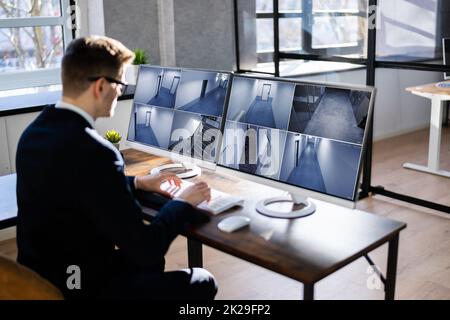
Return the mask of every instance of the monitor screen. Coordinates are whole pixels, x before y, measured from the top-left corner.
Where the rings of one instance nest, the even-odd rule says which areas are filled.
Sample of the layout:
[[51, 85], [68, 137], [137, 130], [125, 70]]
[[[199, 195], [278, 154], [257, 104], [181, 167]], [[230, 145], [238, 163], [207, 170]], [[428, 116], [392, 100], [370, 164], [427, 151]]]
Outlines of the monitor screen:
[[230, 74], [221, 72], [166, 68], [150, 66], [141, 66], [139, 73], [129, 127], [128, 140], [133, 142], [160, 149], [181, 155], [211, 162], [215, 161], [217, 148], [222, 122]]
[[300, 83], [279, 79], [269, 79], [235, 76], [231, 90], [219, 164], [228, 168], [263, 177], [351, 201], [355, 200], [361, 162], [365, 129], [371, 103], [372, 89], [355, 89], [317, 84]]
[[[450, 65], [450, 38], [443, 38], [443, 53], [444, 65]], [[445, 75], [445, 80], [450, 79], [450, 72], [446, 72]]]

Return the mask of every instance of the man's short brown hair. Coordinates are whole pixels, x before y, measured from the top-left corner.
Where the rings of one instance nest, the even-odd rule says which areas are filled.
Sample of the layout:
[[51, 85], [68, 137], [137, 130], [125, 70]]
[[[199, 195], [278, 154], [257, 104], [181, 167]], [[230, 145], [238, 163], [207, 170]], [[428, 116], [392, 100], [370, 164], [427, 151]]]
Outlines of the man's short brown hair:
[[132, 62], [135, 56], [133, 52], [127, 48], [120, 42], [111, 38], [94, 36], [75, 39], [70, 43], [62, 60], [62, 74], [63, 94], [71, 97], [79, 95], [88, 89], [91, 83], [87, 78], [98, 76], [106, 76], [116, 78], [123, 72], [124, 65]]

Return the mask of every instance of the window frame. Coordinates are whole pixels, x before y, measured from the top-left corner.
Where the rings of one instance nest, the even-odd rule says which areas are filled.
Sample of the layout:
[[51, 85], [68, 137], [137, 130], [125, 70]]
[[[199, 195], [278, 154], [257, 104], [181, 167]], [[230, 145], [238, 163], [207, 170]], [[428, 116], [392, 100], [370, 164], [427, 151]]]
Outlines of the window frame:
[[[366, 41], [360, 41], [355, 45], [351, 45], [340, 47], [333, 45], [324, 45], [319, 48], [313, 48], [312, 41], [312, 33], [307, 32], [308, 29], [313, 31], [314, 21], [314, 17], [350, 17], [367, 18], [367, 8], [360, 7], [356, 10], [350, 9], [313, 10], [313, 5], [311, 0], [302, 0], [302, 10], [279, 11], [278, 2], [274, 4], [272, 12], [256, 12], [256, 19], [273, 19], [274, 29], [278, 29], [277, 20], [293, 18], [301, 19], [302, 23], [301, 35], [302, 47], [297, 50], [285, 50], [278, 48], [280, 54], [298, 54], [314, 56], [321, 56], [350, 55], [365, 49]], [[275, 42], [279, 40], [279, 32], [274, 35], [274, 50], [257, 51], [257, 57], [258, 63], [273, 62], [277, 50]], [[367, 29], [359, 25], [360, 31], [365, 32]], [[307, 53], [299, 53], [300, 50]], [[354, 58], [358, 60], [366, 58]], [[348, 58], [354, 61], [353, 58]]]
[[[279, 18], [281, 14], [278, 9], [278, 0], [273, 0], [273, 11], [278, 14], [273, 14], [274, 22], [274, 33], [275, 37], [274, 42], [275, 51], [273, 55], [273, 59], [275, 72], [262, 72], [251, 70], [246, 70], [241, 68], [239, 33], [239, 29], [238, 0], [234, 0], [234, 6], [236, 70], [236, 74], [247, 73], [254, 73], [280, 77], [280, 61], [284, 59], [344, 62], [361, 65], [365, 66], [366, 74], [366, 86], [374, 86], [376, 77], [375, 73], [378, 68], [392, 69], [401, 69], [422, 71], [443, 72], [450, 72], [450, 66], [431, 63], [424, 63], [430, 60], [401, 62], [397, 61], [384, 61], [379, 59], [376, 55], [377, 43], [376, 39], [377, 35], [377, 28], [371, 26], [377, 26], [377, 22], [380, 18], [380, 14], [378, 10], [379, 0], [367, 0], [368, 5], [367, 18], [372, 21], [367, 26], [368, 30], [367, 41], [367, 57], [363, 58], [351, 58], [336, 56], [327, 53], [327, 55], [304, 54], [280, 52], [279, 48], [278, 29]], [[372, 186], [373, 134], [373, 118], [369, 125], [370, 129], [365, 157], [367, 159], [364, 164], [362, 180], [360, 188], [359, 200], [366, 198], [371, 194], [377, 194], [385, 196], [435, 210], [450, 213], [450, 206], [432, 202], [391, 191], [382, 186]]]
[[[39, 26], [44, 27], [59, 26], [62, 28], [63, 44], [63, 49], [64, 51], [74, 37], [74, 30], [73, 25], [77, 22], [72, 20], [76, 10], [72, 8], [76, 5], [74, 0], [60, 0], [61, 15], [56, 17], [36, 17], [14, 18], [0, 18], [0, 28], [13, 28], [34, 27]], [[43, 86], [57, 84], [61, 83], [60, 76], [61, 67], [56, 68], [49, 68], [33, 70], [13, 71], [12, 72], [0, 73], [0, 88], [3, 90], [9, 90], [30, 87]], [[67, 21], [70, 21], [70, 28], [68, 25]]]

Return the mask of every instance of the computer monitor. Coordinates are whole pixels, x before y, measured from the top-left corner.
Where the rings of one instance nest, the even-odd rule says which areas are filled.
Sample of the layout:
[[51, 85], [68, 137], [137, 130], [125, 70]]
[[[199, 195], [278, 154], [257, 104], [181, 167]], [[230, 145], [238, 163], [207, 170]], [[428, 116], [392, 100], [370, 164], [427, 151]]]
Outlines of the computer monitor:
[[194, 162], [204, 167], [215, 168], [222, 127], [222, 121], [227, 98], [230, 79], [230, 73], [224, 72], [150, 66], [140, 66], [128, 132], [128, 143], [131, 147], [158, 155], [168, 157], [181, 162]]
[[371, 118], [374, 95], [374, 88], [299, 82], [276, 78], [259, 78], [244, 76], [234, 76], [230, 96], [219, 162], [219, 166], [227, 171], [232, 170], [235, 174], [298, 194], [300, 192], [305, 195], [352, 207], [357, 197], [359, 177], [368, 132], [366, 128]]
[[[443, 57], [444, 65], [450, 65], [450, 38], [443, 38]], [[450, 78], [450, 72], [445, 72], [444, 74], [444, 78], [445, 80], [449, 80]]]

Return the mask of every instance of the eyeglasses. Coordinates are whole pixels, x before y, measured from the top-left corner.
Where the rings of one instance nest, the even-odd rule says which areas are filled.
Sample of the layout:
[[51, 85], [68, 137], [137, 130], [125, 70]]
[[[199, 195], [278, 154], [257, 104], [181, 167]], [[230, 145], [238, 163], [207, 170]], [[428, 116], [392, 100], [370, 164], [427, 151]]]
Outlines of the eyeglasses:
[[98, 76], [94, 77], [89, 77], [88, 80], [91, 81], [96, 81], [102, 78], [103, 78], [110, 83], [113, 83], [121, 85], [120, 94], [121, 95], [123, 95], [125, 92], [128, 86], [128, 84], [114, 78], [106, 76]]

